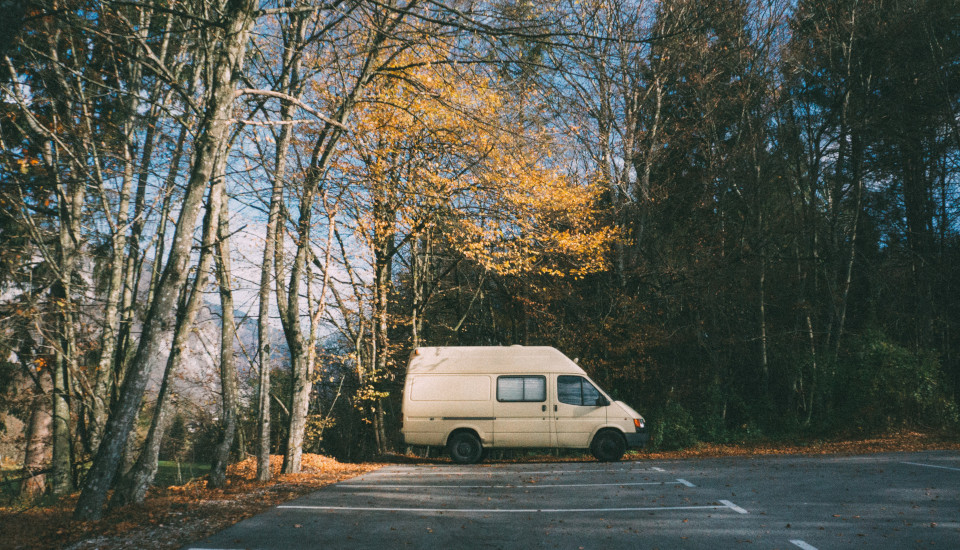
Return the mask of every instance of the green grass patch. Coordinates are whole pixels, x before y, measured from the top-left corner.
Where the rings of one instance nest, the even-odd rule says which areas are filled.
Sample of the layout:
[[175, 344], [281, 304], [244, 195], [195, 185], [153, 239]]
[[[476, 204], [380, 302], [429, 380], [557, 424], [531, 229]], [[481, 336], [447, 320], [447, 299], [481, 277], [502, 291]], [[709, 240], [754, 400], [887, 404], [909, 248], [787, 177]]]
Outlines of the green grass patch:
[[208, 474], [211, 468], [210, 464], [169, 461], [159, 461], [157, 474], [154, 480], [154, 486], [160, 487], [175, 486], [184, 484], [191, 480]]

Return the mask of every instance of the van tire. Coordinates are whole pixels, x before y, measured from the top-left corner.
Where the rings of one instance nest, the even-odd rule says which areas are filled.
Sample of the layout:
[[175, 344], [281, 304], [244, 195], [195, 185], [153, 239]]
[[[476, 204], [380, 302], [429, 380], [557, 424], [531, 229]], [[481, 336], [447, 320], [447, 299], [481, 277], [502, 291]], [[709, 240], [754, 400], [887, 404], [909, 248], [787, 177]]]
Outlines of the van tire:
[[450, 436], [448, 443], [448, 451], [451, 458], [456, 464], [474, 464], [480, 461], [483, 453], [483, 448], [479, 439], [472, 432], [466, 431], [459, 431]]
[[605, 430], [598, 433], [594, 438], [591, 444], [590, 449], [595, 458], [599, 461], [604, 462], [615, 462], [620, 460], [626, 451], [626, 443], [623, 436], [618, 432], [611, 430]]

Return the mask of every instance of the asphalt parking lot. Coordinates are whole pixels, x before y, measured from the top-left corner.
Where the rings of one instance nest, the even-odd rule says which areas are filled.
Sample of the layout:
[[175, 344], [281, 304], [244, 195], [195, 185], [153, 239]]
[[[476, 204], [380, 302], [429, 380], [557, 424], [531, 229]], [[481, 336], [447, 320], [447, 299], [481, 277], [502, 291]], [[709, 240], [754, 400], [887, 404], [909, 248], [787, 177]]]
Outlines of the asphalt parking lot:
[[235, 525], [210, 538], [187, 546], [195, 549], [286, 548], [574, 548], [779, 548], [783, 549], [872, 548], [960, 548], [960, 453], [945, 451], [850, 456], [737, 458], [607, 463], [592, 462], [523, 464], [391, 466], [323, 489]]

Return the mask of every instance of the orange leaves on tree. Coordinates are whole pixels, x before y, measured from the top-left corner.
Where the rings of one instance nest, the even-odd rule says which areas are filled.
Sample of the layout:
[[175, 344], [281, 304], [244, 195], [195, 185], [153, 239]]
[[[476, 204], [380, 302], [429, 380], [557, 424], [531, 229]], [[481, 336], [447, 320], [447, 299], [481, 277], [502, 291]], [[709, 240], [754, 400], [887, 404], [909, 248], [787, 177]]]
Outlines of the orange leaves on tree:
[[[384, 240], [411, 240], [429, 232], [439, 237], [450, 248], [490, 270], [503, 274], [535, 273], [556, 276], [580, 276], [603, 269], [607, 250], [616, 236], [613, 229], [601, 225], [596, 208], [600, 188], [576, 180], [551, 165], [551, 153], [555, 146], [544, 132], [529, 129], [514, 101], [495, 77], [471, 72], [447, 63], [430, 63], [430, 59], [446, 59], [447, 44], [434, 43], [409, 49], [391, 61], [396, 69], [387, 71], [361, 96], [350, 123], [351, 130], [331, 173], [345, 187], [355, 234], [373, 250], [384, 245]], [[312, 92], [322, 97], [322, 88]]]

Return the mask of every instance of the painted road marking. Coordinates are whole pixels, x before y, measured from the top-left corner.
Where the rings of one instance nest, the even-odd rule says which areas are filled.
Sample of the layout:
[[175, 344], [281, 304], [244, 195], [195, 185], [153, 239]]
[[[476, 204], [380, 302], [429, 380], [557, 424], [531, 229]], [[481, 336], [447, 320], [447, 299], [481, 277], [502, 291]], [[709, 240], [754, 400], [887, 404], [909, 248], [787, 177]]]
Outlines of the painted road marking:
[[722, 505], [692, 506], [664, 507], [599, 508], [563, 509], [475, 509], [453, 508], [402, 508], [380, 507], [352, 507], [330, 506], [294, 505], [282, 505], [276, 508], [281, 509], [292, 509], [326, 511], [402, 512], [425, 513], [462, 513], [491, 514], [514, 513], [584, 513], [637, 512], [650, 511], [707, 510], [730, 509], [742, 514], [749, 512], [727, 501], [719, 501]]
[[634, 468], [632, 469], [599, 469], [577, 470], [556, 470], [534, 471], [479, 471], [457, 472], [447, 472], [437, 471], [417, 472], [403, 471], [399, 472], [393, 471], [380, 471], [372, 472], [363, 476], [364, 477], [379, 476], [416, 475], [444, 475], [455, 476], [478, 475], [499, 475], [503, 474], [512, 475], [535, 475], [558, 474], [575, 474], [591, 472], [616, 473], [646, 471], [653, 470], [659, 472], [665, 471], [658, 468]]
[[666, 471], [661, 468], [657, 467], [653, 467], [650, 469], [659, 472], [663, 472]]
[[379, 485], [354, 483], [340, 483], [338, 487], [366, 489], [401, 488], [442, 488], [465, 489], [492, 488], [524, 488], [591, 487], [649, 486], [659, 486], [671, 484], [677, 484], [689, 487], [696, 487], [691, 483], [682, 479], [677, 479], [676, 481], [654, 482], [601, 483], [567, 484], [550, 484], [528, 483], [493, 485], [423, 485], [401, 484]]
[[960, 471], [960, 468], [950, 467], [935, 465], [925, 464], [910, 462], [903, 462], [903, 464], [913, 465], [915, 466], [932, 468], [949, 470], [954, 471]]
[[796, 539], [790, 541], [790, 543], [804, 550], [817, 550], [817, 548], [809, 544], [802, 540]]
[[740, 507], [727, 500], [719, 500], [720, 503], [734, 511], [735, 511], [741, 514], [748, 514], [747, 510]]

